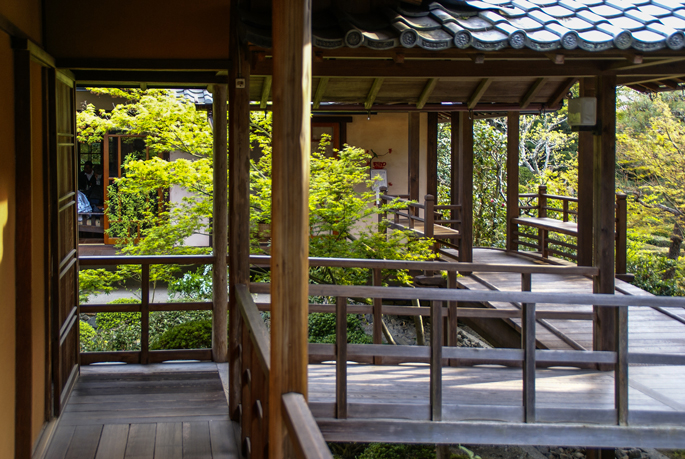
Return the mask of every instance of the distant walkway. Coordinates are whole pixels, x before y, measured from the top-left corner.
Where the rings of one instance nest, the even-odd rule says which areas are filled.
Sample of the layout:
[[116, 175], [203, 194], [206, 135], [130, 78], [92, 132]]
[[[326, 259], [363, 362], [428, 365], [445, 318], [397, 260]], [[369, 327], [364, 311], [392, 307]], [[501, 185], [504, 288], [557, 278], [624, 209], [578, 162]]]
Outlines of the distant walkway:
[[[637, 308], [629, 308], [629, 351], [645, 353], [676, 353], [685, 354], [685, 323], [655, 309]], [[536, 332], [538, 342], [548, 349], [592, 349], [592, 320], [539, 320]], [[544, 274], [532, 274], [532, 292], [575, 293], [592, 293], [593, 287], [591, 279], [581, 276], [567, 276]], [[463, 287], [473, 290], [521, 291], [521, 276], [514, 273], [489, 273], [475, 272], [471, 275], [458, 277], [458, 281]], [[485, 249], [474, 249], [474, 263], [531, 265], [539, 262], [529, 258], [509, 254], [501, 250]], [[538, 304], [537, 311], [549, 310], [592, 313], [592, 305], [579, 306]], [[616, 294], [627, 295], [651, 295], [628, 283], [616, 279]], [[512, 303], [490, 303], [491, 307], [498, 309], [517, 309]], [[685, 320], [685, 309], [672, 309], [668, 312]], [[520, 325], [520, 319], [512, 319], [516, 326]]]
[[194, 458], [239, 459], [233, 424], [228, 419], [228, 408], [225, 393], [216, 363], [193, 363], [188, 364], [122, 365], [94, 365], [81, 368], [81, 375], [64, 410], [46, 456], [47, 459], [77, 458], [82, 459], [128, 458]]

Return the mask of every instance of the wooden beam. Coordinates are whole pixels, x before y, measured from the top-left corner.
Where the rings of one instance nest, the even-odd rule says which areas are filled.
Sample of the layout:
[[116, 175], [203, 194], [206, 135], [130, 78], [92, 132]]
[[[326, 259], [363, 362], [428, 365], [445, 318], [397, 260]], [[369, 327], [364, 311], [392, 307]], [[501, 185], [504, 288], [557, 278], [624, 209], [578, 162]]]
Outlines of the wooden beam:
[[518, 246], [515, 246], [513, 242], [516, 238], [514, 234], [517, 230], [518, 226], [512, 221], [519, 216], [519, 207], [518, 203], [519, 187], [519, 164], [520, 121], [518, 112], [509, 112], [507, 115], [507, 205], [507, 229], [506, 246], [507, 250], [518, 250]]
[[[451, 153], [450, 188], [450, 205], [458, 205], [460, 201], [459, 188], [459, 169], [458, 152], [460, 129], [460, 123], [459, 112], [451, 112], [450, 116], [451, 124]], [[460, 211], [453, 209], [450, 216], [450, 220], [458, 220], [461, 213]], [[459, 229], [459, 223], [452, 223], [452, 229]]]
[[427, 167], [426, 178], [427, 182], [426, 187], [426, 193], [433, 196], [436, 202], [438, 201], [438, 179], [437, 175], [438, 171], [438, 112], [431, 112], [427, 114]]
[[561, 102], [571, 89], [579, 80], [576, 78], [568, 78], [561, 83], [558, 88], [548, 101], [546, 105], [550, 107], [555, 107], [561, 103]]
[[367, 110], [371, 109], [378, 93], [383, 83], [384, 78], [376, 78], [373, 83], [369, 91], [364, 105]]
[[671, 57], [673, 58], [668, 58], [649, 61], [649, 62], [640, 61], [639, 59], [631, 59], [631, 63], [626, 64], [625, 62], [615, 64], [610, 66], [611, 70], [633, 70], [644, 69], [649, 67], [660, 66], [667, 64], [677, 63], [685, 61], [685, 58], [681, 57]]
[[479, 84], [473, 93], [469, 97], [467, 102], [467, 106], [469, 110], [474, 108], [478, 103], [491, 84], [493, 80], [489, 78], [484, 78]]
[[409, 200], [419, 201], [419, 181], [420, 159], [420, 113], [416, 112], [408, 113], [408, 188]]
[[307, 336], [308, 318], [309, 181], [311, 73], [311, 54], [304, 51], [311, 49], [311, 0], [273, 0], [273, 54], [274, 68], [273, 107], [272, 212], [271, 285], [271, 368], [269, 379], [268, 423], [269, 427], [269, 458], [293, 458], [293, 450], [283, 419], [281, 397], [288, 392], [298, 392], [307, 398], [308, 340]]
[[459, 261], [464, 262], [472, 262], [473, 258], [473, 176], [474, 163], [473, 120], [467, 112], [459, 112], [459, 141], [458, 150], [459, 172], [459, 191], [461, 210], [461, 233], [459, 255]]
[[33, 225], [32, 210], [33, 196], [31, 187], [25, 185], [32, 183], [32, 174], [31, 53], [25, 49], [14, 49], [14, 106], [15, 150], [15, 195], [14, 218], [16, 230], [14, 237], [15, 263], [15, 365], [14, 370], [15, 388], [14, 437], [15, 458], [31, 457], [33, 443], [32, 438], [32, 410], [33, 400], [32, 393], [33, 381], [32, 322], [33, 280], [32, 247], [32, 231]]
[[329, 81], [329, 77], [323, 77], [319, 79], [319, 83], [316, 90], [315, 96], [313, 102], [313, 108], [318, 109], [323, 98]]
[[[578, 227], [577, 243], [578, 247], [578, 266], [592, 266], [593, 252], [593, 191], [594, 181], [593, 154], [594, 146], [593, 133], [589, 131], [580, 131], [578, 138], [578, 213], [577, 219]], [[596, 97], [596, 82], [594, 78], [585, 78], [580, 81], [580, 97]]]
[[436, 86], [439, 79], [437, 78], [430, 78], [425, 85], [420, 96], [416, 105], [419, 110], [423, 108]]
[[[236, 284], [249, 284], [249, 263], [245, 258], [249, 253], [249, 154], [250, 150], [249, 131], [249, 55], [240, 43], [236, 34], [232, 34], [229, 46], [232, 58], [228, 73], [229, 129], [228, 185], [230, 189], [228, 196], [228, 209], [231, 216], [228, 228], [229, 250], [229, 340], [228, 350], [229, 372], [229, 415], [233, 421], [240, 421], [241, 390], [242, 386], [241, 351], [241, 340], [243, 329], [235, 288]], [[236, 30], [239, 13], [237, 2], [231, 4], [231, 30]], [[235, 80], [239, 78], [246, 78], [245, 88], [238, 88]]]
[[538, 78], [530, 87], [526, 93], [523, 97], [520, 103], [521, 109], [525, 109], [532, 101], [537, 95], [544, 86], [548, 79], [545, 78]]
[[260, 101], [260, 109], [266, 109], [269, 97], [271, 92], [272, 82], [272, 75], [268, 75], [264, 77], [261, 94]]
[[217, 76], [215, 71], [201, 72], [171, 72], [149, 71], [111, 71], [89, 70], [78, 70], [73, 73], [78, 84], [90, 83], [105, 84], [130, 83], [136, 83], [138, 86], [142, 81], [149, 85], [177, 83], [196, 84], [200, 85], [217, 84], [225, 84], [225, 76]]

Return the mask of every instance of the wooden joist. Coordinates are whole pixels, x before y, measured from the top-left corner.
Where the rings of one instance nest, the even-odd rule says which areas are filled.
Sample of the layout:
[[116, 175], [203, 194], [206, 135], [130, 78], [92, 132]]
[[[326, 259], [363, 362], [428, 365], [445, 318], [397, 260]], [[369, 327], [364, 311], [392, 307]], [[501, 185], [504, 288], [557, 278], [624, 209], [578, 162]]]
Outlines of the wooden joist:
[[318, 109], [323, 98], [329, 81], [329, 77], [321, 77], [319, 81], [315, 94], [313, 101], [313, 108]]
[[547, 81], [547, 78], [537, 78], [534, 83], [530, 86], [528, 90], [521, 100], [520, 105], [521, 109], [528, 107], [533, 100], [538, 94], [544, 86]]
[[364, 106], [367, 110], [371, 109], [377, 96], [378, 92], [379, 92], [385, 78], [375, 78], [364, 102]]
[[269, 98], [271, 92], [272, 80], [272, 76], [267, 74], [264, 79], [261, 92], [260, 103], [260, 109], [266, 109]]
[[423, 108], [434, 90], [439, 80], [438, 78], [430, 78], [426, 83], [418, 99], [416, 106], [419, 110]]
[[468, 100], [466, 106], [467, 104], [468, 109], [472, 109], [476, 106], [491, 84], [493, 80], [490, 78], [484, 78], [479, 84], [472, 94], [470, 96]]

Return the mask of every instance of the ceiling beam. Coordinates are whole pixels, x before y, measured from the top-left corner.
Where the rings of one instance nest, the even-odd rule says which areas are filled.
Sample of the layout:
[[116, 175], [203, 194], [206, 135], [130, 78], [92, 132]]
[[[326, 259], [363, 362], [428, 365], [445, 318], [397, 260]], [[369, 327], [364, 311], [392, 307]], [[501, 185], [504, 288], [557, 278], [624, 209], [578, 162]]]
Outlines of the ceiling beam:
[[317, 87], [313, 101], [313, 108], [318, 109], [323, 98], [329, 81], [329, 77], [323, 77], [319, 78], [319, 82]]
[[492, 83], [492, 79], [484, 78], [479, 84], [472, 94], [470, 95], [466, 105], [469, 110], [473, 109], [478, 103], [489, 87]]
[[661, 76], [654, 78], [630, 77], [621, 77], [617, 78], [617, 83], [623, 85], [637, 85], [645, 83], [657, 83], [666, 79], [671, 80], [678, 80], [681, 78], [685, 77], [685, 74], [677, 74], [673, 75], [669, 75]]
[[675, 57], [669, 58], [656, 60], [645, 62], [641, 59], [637, 59], [633, 58], [633, 62], [640, 62], [635, 64], [631, 63], [628, 64], [624, 63], [617, 63], [610, 66], [610, 69], [615, 70], [630, 70], [643, 69], [649, 67], [659, 66], [669, 64], [685, 61], [685, 57]]
[[579, 80], [576, 78], [570, 78], [563, 81], [555, 92], [550, 98], [547, 105], [551, 107], [553, 106], [557, 106], [568, 93], [573, 86]]
[[364, 105], [366, 110], [370, 110], [383, 83], [384, 78], [375, 78], [375, 79], [367, 95]]
[[272, 77], [273, 76], [269, 75], [264, 78], [261, 94], [260, 101], [260, 108], [265, 109], [267, 106], [267, 104], [271, 90], [272, 82]]
[[87, 70], [79, 70], [73, 72], [78, 84], [84, 82], [101, 84], [110, 83], [134, 83], [139, 84], [143, 82], [154, 85], [155, 84], [177, 83], [182, 84], [201, 84], [205, 86], [209, 84], [226, 84], [226, 78], [216, 75], [214, 71], [206, 72], [169, 72], [147, 71], [109, 71]]
[[419, 110], [423, 108], [436, 86], [439, 79], [437, 78], [430, 78], [424, 87], [416, 105]]
[[538, 78], [530, 87], [527, 92], [522, 98], [520, 103], [521, 109], [525, 109], [532, 101], [537, 95], [544, 86], [547, 81], [547, 78]]

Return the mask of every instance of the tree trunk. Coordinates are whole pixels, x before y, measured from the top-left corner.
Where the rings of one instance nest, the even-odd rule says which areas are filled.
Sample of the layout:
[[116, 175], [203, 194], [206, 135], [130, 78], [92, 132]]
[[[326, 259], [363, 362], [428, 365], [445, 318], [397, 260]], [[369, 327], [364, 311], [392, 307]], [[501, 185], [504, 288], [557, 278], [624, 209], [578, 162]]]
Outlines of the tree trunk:
[[668, 257], [669, 259], [678, 260], [680, 255], [681, 247], [683, 240], [683, 233], [682, 229], [677, 222], [674, 225], [674, 229], [673, 233], [671, 237], [671, 243], [669, 247]]

